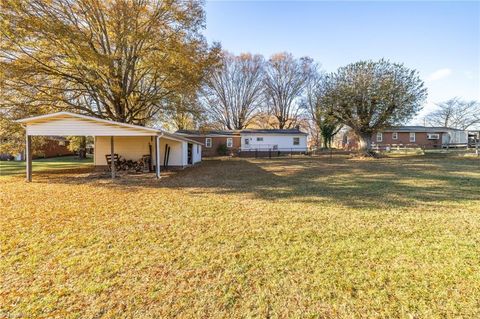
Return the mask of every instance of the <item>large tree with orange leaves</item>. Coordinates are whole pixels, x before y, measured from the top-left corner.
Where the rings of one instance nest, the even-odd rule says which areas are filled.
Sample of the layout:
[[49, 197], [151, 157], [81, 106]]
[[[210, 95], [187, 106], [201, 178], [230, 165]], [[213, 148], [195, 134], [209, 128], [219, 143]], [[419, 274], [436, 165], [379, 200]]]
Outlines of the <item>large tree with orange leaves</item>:
[[217, 44], [210, 48], [201, 33], [204, 23], [203, 3], [195, 0], [180, 1], [144, 0], [2, 0], [0, 10], [0, 66], [4, 75], [0, 82], [0, 87], [3, 97], [0, 102], [0, 111], [3, 115], [14, 114], [13, 108], [28, 108], [34, 113], [41, 113], [44, 107], [59, 110], [68, 110], [118, 121], [143, 125], [160, 116], [168, 107], [169, 98], [180, 92], [195, 90], [201, 81], [207, 67], [215, 63], [217, 59]]

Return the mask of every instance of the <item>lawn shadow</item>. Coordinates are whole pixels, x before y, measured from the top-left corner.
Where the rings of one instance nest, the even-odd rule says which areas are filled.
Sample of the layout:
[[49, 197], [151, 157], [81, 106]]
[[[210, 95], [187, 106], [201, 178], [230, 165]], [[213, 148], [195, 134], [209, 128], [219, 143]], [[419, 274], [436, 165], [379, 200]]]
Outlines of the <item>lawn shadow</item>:
[[191, 194], [209, 192], [219, 194], [237, 194], [270, 201], [280, 201], [284, 200], [308, 203], [319, 203], [332, 202], [349, 207], [372, 208], [408, 207], [424, 203], [444, 201], [455, 202], [467, 200], [480, 200], [480, 183], [479, 164], [477, 159], [470, 159], [418, 156], [369, 160], [355, 160], [346, 156], [310, 157], [259, 159], [227, 158], [223, 159], [206, 159], [200, 165], [179, 171], [162, 171], [162, 179], [156, 180], [153, 174], [133, 174], [123, 175], [113, 181], [109, 179], [108, 172], [100, 172], [87, 168], [35, 173], [33, 182], [40, 183], [81, 184], [92, 183], [97, 187], [121, 188], [128, 192], [133, 192], [147, 188], [160, 188], [181, 189]]
[[477, 161], [464, 159], [450, 159], [418, 157], [402, 158], [390, 158], [377, 160], [357, 161], [344, 156], [339, 156], [332, 158], [279, 158], [270, 160], [258, 159], [247, 160], [239, 159], [216, 161], [207, 161], [202, 169], [192, 171], [187, 174], [181, 174], [161, 184], [160, 187], [186, 188], [195, 191], [212, 191], [218, 193], [246, 194], [266, 200], [289, 200], [312, 203], [321, 203], [325, 201], [332, 201], [345, 206], [374, 208], [391, 207], [406, 207], [416, 205], [420, 202], [424, 203], [446, 201], [480, 200], [480, 175], [474, 171], [478, 166]]

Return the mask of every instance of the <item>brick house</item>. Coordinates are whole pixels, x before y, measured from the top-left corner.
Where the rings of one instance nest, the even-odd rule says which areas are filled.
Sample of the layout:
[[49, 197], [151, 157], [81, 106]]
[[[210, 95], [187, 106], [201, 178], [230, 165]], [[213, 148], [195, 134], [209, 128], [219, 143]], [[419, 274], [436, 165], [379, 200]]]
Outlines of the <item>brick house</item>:
[[[466, 131], [445, 127], [408, 126], [400, 126], [387, 128], [373, 134], [371, 138], [372, 147], [381, 149], [398, 147], [405, 148], [423, 148], [430, 149], [446, 147], [465, 147], [468, 142], [468, 135]], [[358, 147], [358, 140], [356, 136], [350, 132], [350, 134], [345, 134], [342, 141], [342, 147], [351, 149]]]
[[220, 155], [218, 151], [221, 145], [225, 145], [228, 149], [228, 153], [232, 155], [237, 153], [241, 147], [241, 137], [239, 131], [221, 130], [204, 131], [192, 130], [180, 130], [175, 133], [178, 134], [183, 135], [193, 140], [204, 144], [204, 147], [202, 149], [202, 156], [205, 157], [217, 156]]
[[[69, 142], [66, 138], [62, 137], [58, 137], [50, 136], [52, 137], [47, 137], [45, 143], [39, 148], [35, 149], [33, 153], [32, 158], [36, 159], [39, 158], [48, 158], [62, 156], [72, 155], [75, 153], [68, 149]], [[10, 159], [23, 160], [24, 158], [24, 153], [14, 154], [8, 154], [0, 154], [0, 159]]]
[[406, 126], [388, 128], [376, 133], [372, 137], [372, 144], [381, 148], [386, 147], [402, 146], [407, 147], [417, 147], [429, 149], [446, 147], [447, 145], [450, 147], [455, 147], [466, 146], [468, 139], [467, 131], [445, 127]]

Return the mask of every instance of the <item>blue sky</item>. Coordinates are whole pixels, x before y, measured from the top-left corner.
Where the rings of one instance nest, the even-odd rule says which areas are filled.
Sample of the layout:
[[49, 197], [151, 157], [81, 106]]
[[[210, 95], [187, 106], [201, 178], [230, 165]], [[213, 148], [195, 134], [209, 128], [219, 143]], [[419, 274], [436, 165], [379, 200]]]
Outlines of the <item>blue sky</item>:
[[394, 62], [402, 62], [408, 67], [417, 69], [429, 90], [429, 97], [424, 109], [412, 123], [423, 124], [423, 115], [435, 108], [435, 103], [457, 96], [467, 99], [480, 100], [480, 2], [472, 1], [468, 2], [452, 1], [434, 2], [430, 1], [420, 2], [407, 1], [401, 2], [357, 1], [353, 2], [299, 1], [206, 1], [207, 25], [205, 33], [208, 40], [221, 42], [224, 49], [237, 54], [243, 52], [261, 53], [267, 57], [274, 53], [285, 51], [290, 52], [297, 56], [310, 56], [320, 63], [325, 71], [330, 72], [339, 67], [358, 60], [386, 58]]

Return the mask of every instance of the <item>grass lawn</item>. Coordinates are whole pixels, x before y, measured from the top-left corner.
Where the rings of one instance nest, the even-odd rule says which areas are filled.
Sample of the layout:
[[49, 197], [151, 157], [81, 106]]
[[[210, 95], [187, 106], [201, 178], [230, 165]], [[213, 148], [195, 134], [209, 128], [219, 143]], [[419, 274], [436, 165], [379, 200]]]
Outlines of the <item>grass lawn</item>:
[[[65, 156], [63, 157], [59, 157], [43, 159], [37, 159], [32, 161], [33, 170], [34, 172], [41, 171], [50, 170], [68, 169], [72, 168], [87, 167], [93, 163], [93, 158], [89, 158], [82, 160], [75, 156]], [[0, 176], [4, 176], [20, 174], [25, 174], [25, 161], [0, 161]]]
[[159, 181], [143, 176], [123, 177], [114, 181], [92, 177], [84, 170], [69, 172], [34, 173], [33, 183], [25, 183], [22, 176], [0, 176], [0, 318], [379, 318], [480, 318], [480, 161], [476, 158], [462, 158], [439, 156], [408, 157], [361, 161], [336, 157], [303, 158], [207, 160], [197, 167], [173, 174]]

